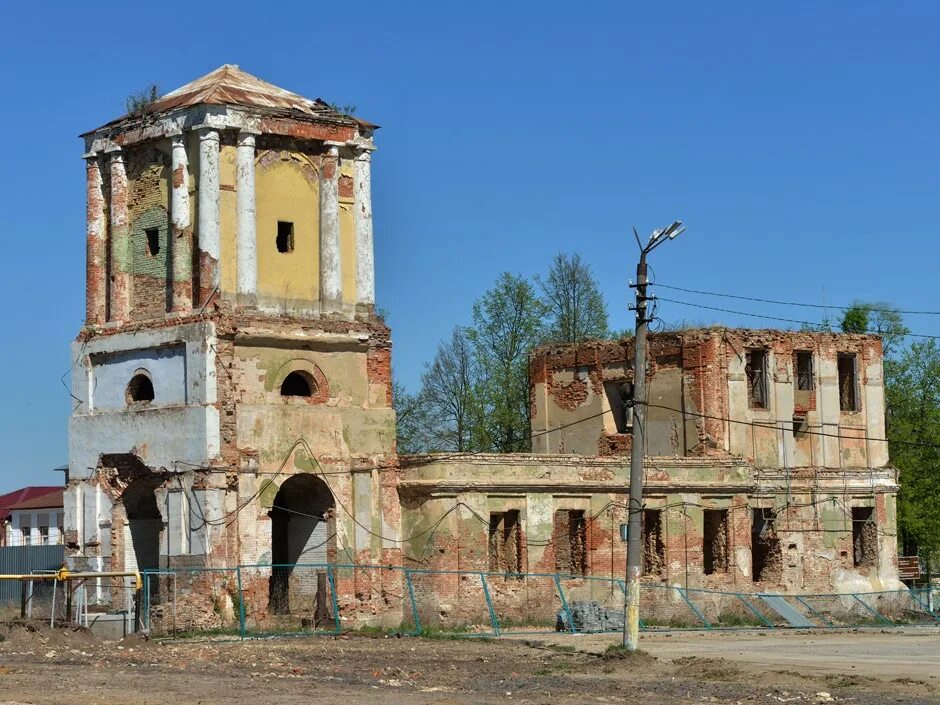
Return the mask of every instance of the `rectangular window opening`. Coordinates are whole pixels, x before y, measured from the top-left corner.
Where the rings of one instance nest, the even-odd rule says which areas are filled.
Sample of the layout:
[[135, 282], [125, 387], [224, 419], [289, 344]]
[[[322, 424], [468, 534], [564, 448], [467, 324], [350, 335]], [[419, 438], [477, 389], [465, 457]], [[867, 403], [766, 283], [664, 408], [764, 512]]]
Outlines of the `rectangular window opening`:
[[622, 434], [631, 432], [633, 421], [633, 407], [629, 405], [633, 395], [633, 384], [625, 381], [609, 381], [604, 383], [605, 392], [617, 433]]
[[877, 526], [874, 520], [872, 507], [854, 507], [851, 509], [852, 523], [853, 553], [853, 566], [858, 567], [872, 567], [876, 564], [877, 550]]
[[806, 437], [808, 429], [808, 424], [806, 416], [794, 415], [792, 421], [792, 429], [793, 437], [797, 439], [802, 439]]
[[857, 384], [857, 373], [856, 358], [855, 354], [841, 353], [838, 356], [838, 376], [840, 407], [840, 411], [847, 411], [851, 412], [858, 411]]
[[644, 575], [661, 575], [665, 565], [665, 550], [662, 529], [662, 510], [648, 509], [643, 511], [642, 536], [643, 553], [642, 558], [642, 571]]
[[749, 350], [746, 355], [746, 365], [745, 369], [748, 386], [748, 395], [750, 408], [764, 409], [768, 408], [767, 379], [767, 350]]
[[144, 230], [147, 242], [147, 251], [150, 256], [154, 256], [158, 255], [160, 251], [159, 232], [159, 228], [148, 228]]
[[727, 572], [729, 568], [730, 536], [728, 517], [728, 509], [704, 509], [703, 539], [703, 551], [704, 557], [703, 570], [706, 575]]
[[587, 562], [586, 547], [587, 543], [585, 514], [584, 510], [557, 510], [554, 516], [553, 541], [555, 548], [555, 556], [556, 572], [575, 575], [584, 575], [587, 571]]
[[782, 574], [782, 553], [779, 539], [776, 534], [775, 527], [776, 513], [769, 509], [759, 508], [753, 510], [752, 515], [751, 545], [752, 561], [752, 578], [754, 582], [766, 581], [779, 582]]
[[283, 253], [289, 253], [294, 251], [294, 223], [286, 221], [278, 221], [277, 226], [276, 244], [278, 252]]
[[510, 510], [503, 512], [491, 512], [490, 517], [489, 540], [489, 571], [496, 572], [518, 574], [522, 572], [521, 528], [518, 510]]
[[814, 390], [813, 357], [812, 352], [808, 351], [795, 351], [793, 357], [794, 372], [796, 379], [796, 389], [800, 391], [810, 391]]

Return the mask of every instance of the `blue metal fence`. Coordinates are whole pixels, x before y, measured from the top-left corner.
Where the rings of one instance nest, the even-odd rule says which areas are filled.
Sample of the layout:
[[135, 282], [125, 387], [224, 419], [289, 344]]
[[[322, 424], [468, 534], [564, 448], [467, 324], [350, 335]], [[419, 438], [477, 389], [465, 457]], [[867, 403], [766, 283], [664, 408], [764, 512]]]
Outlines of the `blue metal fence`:
[[[620, 579], [550, 573], [503, 573], [352, 564], [295, 564], [287, 565], [244, 565], [231, 568], [185, 568], [144, 572], [144, 620], [155, 635], [215, 634], [242, 637], [330, 633], [369, 628], [416, 634], [438, 631], [473, 636], [493, 636], [559, 631], [575, 633], [622, 630], [625, 587]], [[812, 627], [819, 628], [940, 625], [940, 614], [930, 610], [927, 591], [905, 590], [879, 592], [787, 595], [722, 591], [648, 583], [641, 587], [641, 628], [648, 630]]]

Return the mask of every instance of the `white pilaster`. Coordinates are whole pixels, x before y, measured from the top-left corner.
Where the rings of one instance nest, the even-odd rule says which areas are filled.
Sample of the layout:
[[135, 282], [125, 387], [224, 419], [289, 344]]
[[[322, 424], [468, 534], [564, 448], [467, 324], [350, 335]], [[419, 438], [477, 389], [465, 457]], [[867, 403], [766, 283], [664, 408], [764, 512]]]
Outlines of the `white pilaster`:
[[240, 130], [236, 150], [236, 217], [237, 239], [237, 293], [243, 295], [255, 295], [257, 286], [256, 217], [255, 194], [255, 137], [257, 133], [246, 130]]
[[331, 145], [323, 158], [320, 183], [320, 298], [321, 310], [326, 313], [339, 312], [342, 307], [341, 259], [339, 217], [339, 163], [338, 148]]
[[187, 312], [192, 308], [191, 270], [192, 266], [191, 234], [188, 230], [191, 224], [189, 194], [188, 162], [184, 136], [176, 135], [171, 138], [171, 157], [172, 161], [171, 184], [171, 208], [172, 240], [171, 244], [172, 262], [172, 302], [174, 311]]
[[375, 302], [374, 248], [373, 235], [371, 192], [371, 152], [363, 151], [355, 158], [354, 183], [356, 238], [356, 299], [357, 305], [373, 306]]
[[219, 168], [219, 131], [211, 128], [200, 128], [199, 132], [200, 148], [198, 210], [198, 237], [200, 252], [200, 283], [203, 290], [203, 304], [219, 286], [220, 232], [220, 222], [219, 205], [220, 191]]

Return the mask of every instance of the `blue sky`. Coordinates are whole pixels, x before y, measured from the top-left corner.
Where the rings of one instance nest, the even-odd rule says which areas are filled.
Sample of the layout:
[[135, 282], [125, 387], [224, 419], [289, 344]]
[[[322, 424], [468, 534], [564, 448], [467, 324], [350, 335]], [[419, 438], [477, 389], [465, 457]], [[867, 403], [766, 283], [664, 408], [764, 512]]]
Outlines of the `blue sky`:
[[[66, 459], [69, 396], [60, 379], [69, 366], [69, 343], [81, 326], [84, 307], [84, 171], [78, 134], [121, 114], [126, 96], [156, 81], [166, 92], [227, 62], [303, 95], [357, 105], [361, 116], [380, 124], [373, 173], [378, 299], [393, 325], [395, 370], [406, 385], [416, 389], [423, 364], [455, 323], [468, 323], [471, 304], [504, 269], [527, 275], [544, 272], [556, 251], [578, 251], [591, 264], [608, 300], [614, 327], [629, 325], [627, 280], [634, 268], [633, 223], [644, 233], [680, 217], [689, 233], [657, 251], [653, 263], [659, 281], [688, 287], [800, 301], [842, 303], [858, 297], [889, 301], [902, 308], [940, 309], [934, 274], [938, 261], [936, 207], [940, 190], [940, 101], [935, 33], [940, 21], [940, 4], [932, 2], [718, 3], [437, 3], [312, 3], [186, 8], [123, 3], [7, 3], [0, 32], [3, 156], [0, 184], [4, 255], [0, 260], [0, 294], [6, 302], [0, 362], [7, 378], [0, 427], [4, 448], [0, 489], [59, 480], [49, 469]], [[754, 325], [761, 321], [661, 304], [662, 317]], [[805, 310], [699, 298], [710, 304], [803, 319]], [[908, 319], [913, 330], [940, 335], [940, 316]]]

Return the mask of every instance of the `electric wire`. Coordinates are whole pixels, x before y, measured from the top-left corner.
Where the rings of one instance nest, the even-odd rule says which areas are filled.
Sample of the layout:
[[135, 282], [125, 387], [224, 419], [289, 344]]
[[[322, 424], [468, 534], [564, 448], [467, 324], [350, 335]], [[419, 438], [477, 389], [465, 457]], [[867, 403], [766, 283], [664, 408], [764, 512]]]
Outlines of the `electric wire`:
[[[824, 325], [820, 322], [801, 320], [729, 309], [684, 301], [670, 298], [656, 296], [658, 300], [675, 304], [725, 313], [796, 324], [818, 328]], [[921, 334], [917, 333], [908, 332], [899, 335], [902, 337], [912, 337], [928, 339], [940, 339], [940, 335]]]
[[[682, 287], [660, 283], [655, 283], [658, 287], [688, 293], [734, 299], [739, 300], [778, 305], [801, 307], [827, 310], [828, 309], [851, 310], [853, 306], [818, 304], [777, 300], [701, 290]], [[940, 315], [940, 311], [914, 310], [902, 310], [889, 308], [871, 307], [866, 307], [867, 311], [878, 313], [898, 313], [906, 315]]]

